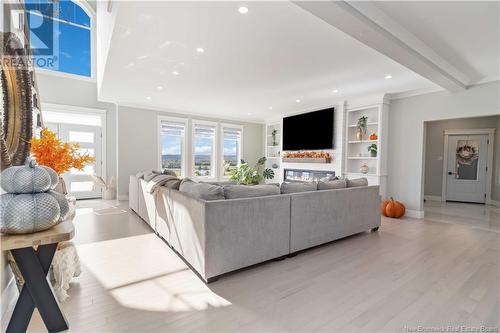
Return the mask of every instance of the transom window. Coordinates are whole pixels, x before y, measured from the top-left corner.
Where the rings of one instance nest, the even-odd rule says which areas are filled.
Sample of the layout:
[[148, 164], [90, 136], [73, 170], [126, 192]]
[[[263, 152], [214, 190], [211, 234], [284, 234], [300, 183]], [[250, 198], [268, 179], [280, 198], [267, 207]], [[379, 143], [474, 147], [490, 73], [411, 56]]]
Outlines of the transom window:
[[35, 67], [42, 68], [49, 70], [88, 77], [92, 77], [91, 54], [91, 18], [83, 8], [75, 2], [68, 0], [50, 1], [52, 0], [25, 0], [25, 6], [27, 13], [27, 20], [30, 32], [30, 38], [33, 57]]

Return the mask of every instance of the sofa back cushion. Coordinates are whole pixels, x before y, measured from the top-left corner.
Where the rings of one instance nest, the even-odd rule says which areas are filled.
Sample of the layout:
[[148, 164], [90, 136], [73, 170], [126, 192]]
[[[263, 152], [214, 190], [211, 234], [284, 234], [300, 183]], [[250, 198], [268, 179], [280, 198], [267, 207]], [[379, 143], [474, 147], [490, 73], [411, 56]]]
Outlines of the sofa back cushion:
[[226, 199], [247, 198], [252, 197], [256, 197], [280, 194], [280, 186], [273, 184], [267, 184], [263, 185], [227, 185], [223, 187], [224, 191], [224, 195]]
[[361, 177], [363, 178], [351, 179], [346, 179], [347, 185], [347, 187], [355, 187], [368, 186], [368, 182], [367, 178]]
[[282, 194], [296, 193], [301, 192], [316, 191], [318, 188], [318, 183], [314, 182], [285, 182], [281, 184], [281, 188], [280, 189]]
[[201, 183], [195, 182], [188, 178], [186, 178], [181, 181], [179, 188], [179, 191], [185, 193], [190, 196], [200, 199], [208, 201], [217, 200], [224, 200], [224, 191], [222, 187], [217, 185], [214, 185], [206, 183]]
[[319, 181], [318, 184], [318, 190], [326, 190], [337, 189], [346, 188], [347, 186], [346, 180], [336, 179], [338, 180], [325, 181], [327, 182]]

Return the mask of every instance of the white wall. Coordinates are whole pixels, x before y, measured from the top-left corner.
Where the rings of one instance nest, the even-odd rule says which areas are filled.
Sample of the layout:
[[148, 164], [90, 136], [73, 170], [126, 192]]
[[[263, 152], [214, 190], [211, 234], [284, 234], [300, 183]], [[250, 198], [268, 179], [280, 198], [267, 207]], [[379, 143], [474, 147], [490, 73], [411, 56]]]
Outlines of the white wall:
[[496, 128], [497, 130], [495, 134], [494, 150], [495, 152], [494, 169], [492, 189], [492, 200], [497, 201], [497, 206], [500, 205], [500, 115], [497, 119]]
[[461, 92], [439, 92], [394, 100], [391, 103], [389, 121], [388, 190], [389, 195], [405, 203], [410, 212], [423, 215], [423, 183], [424, 141], [424, 121], [492, 115], [500, 115], [499, 94], [500, 85], [498, 81], [473, 87]]
[[218, 121], [243, 125], [243, 158], [251, 163], [256, 162], [258, 158], [263, 157], [263, 133], [264, 127], [262, 124], [238, 122], [227, 120], [193, 116], [180, 113], [170, 112], [164, 112], [121, 106], [119, 106], [118, 113], [118, 140], [119, 144], [118, 149], [118, 193], [123, 199], [128, 193], [128, 188], [129, 176], [141, 171], [158, 169], [158, 115], [204, 120]]
[[42, 103], [48, 103], [68, 105], [91, 108], [103, 109], [107, 111], [106, 116], [106, 151], [107, 155], [106, 162], [106, 177], [116, 176], [116, 109], [115, 104], [99, 102], [97, 95], [97, 89], [96, 82], [91, 80], [68, 78], [41, 72], [37, 73], [37, 82]]
[[[499, 134], [500, 128], [498, 126], [500, 123], [500, 116], [493, 116], [489, 117], [478, 117], [426, 122], [425, 171], [425, 178], [424, 195], [429, 196], [442, 196], [442, 186], [443, 158], [447, 158], [444, 149], [444, 131], [450, 129], [478, 129], [495, 128], [496, 139]], [[500, 163], [494, 163], [493, 170], [494, 181], [492, 183], [492, 199], [496, 201], [500, 199], [497, 195], [498, 182], [500, 181], [497, 177], [499, 173]], [[498, 144], [494, 149], [494, 160], [498, 158]], [[496, 145], [493, 141], [491, 144]]]

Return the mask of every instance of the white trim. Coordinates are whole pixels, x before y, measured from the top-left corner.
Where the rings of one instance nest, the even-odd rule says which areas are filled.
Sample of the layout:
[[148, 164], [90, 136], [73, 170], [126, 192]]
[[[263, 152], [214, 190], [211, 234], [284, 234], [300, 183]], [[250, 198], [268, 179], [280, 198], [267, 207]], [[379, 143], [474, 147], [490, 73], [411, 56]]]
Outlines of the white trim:
[[442, 196], [428, 195], [424, 195], [424, 199], [427, 201], [437, 201], [441, 202], [442, 200]]
[[69, 105], [60, 104], [46, 103], [41, 103], [42, 109], [42, 110], [47, 111], [61, 112], [74, 113], [85, 113], [102, 114], [106, 115], [107, 111], [106, 109], [101, 109], [84, 107]]
[[[191, 140], [190, 171], [191, 177], [197, 180], [202, 181], [213, 181], [217, 180], [219, 169], [218, 165], [220, 152], [218, 151], [219, 133], [219, 123], [214, 121], [191, 119]], [[213, 164], [211, 172], [212, 176], [209, 177], [205, 176], [194, 176], [195, 156], [194, 139], [195, 133], [195, 129], [196, 125], [200, 125], [213, 126], [215, 130], [214, 131], [213, 150], [212, 154], [212, 158]]]
[[425, 213], [423, 210], [408, 210], [408, 208], [405, 212], [405, 216], [412, 218], [419, 219], [424, 219]]
[[161, 120], [167, 121], [183, 123], [184, 125], [184, 133], [181, 144], [182, 145], [181, 160], [181, 177], [187, 177], [188, 173], [187, 165], [188, 155], [188, 151], [187, 147], [188, 145], [187, 134], [189, 130], [189, 124], [188, 119], [184, 118], [173, 117], [161, 115], [158, 115], [157, 120], [157, 165], [159, 168], [159, 170], [162, 170], [162, 149], [160, 136], [161, 136]]
[[442, 202], [446, 201], [447, 187], [448, 154], [449, 136], [452, 135], [488, 135], [488, 142], [487, 161], [486, 186], [486, 193], [485, 204], [490, 204], [491, 202], [492, 177], [493, 173], [493, 151], [495, 128], [489, 128], [487, 129], [448, 129], [444, 131], [444, 151], [442, 180]]
[[219, 143], [219, 158], [218, 165], [220, 165], [219, 169], [219, 173], [218, 177], [222, 180], [228, 180], [231, 176], [224, 176], [223, 157], [224, 159], [224, 128], [231, 129], [237, 129], [241, 131], [240, 139], [238, 145], [239, 156], [237, 156], [237, 168], [240, 164], [240, 161], [243, 157], [243, 144], [244, 126], [236, 124], [224, 123], [220, 122], [219, 125], [220, 138]]
[[490, 204], [493, 206], [498, 207], [500, 208], [500, 201], [494, 200], [490, 200]]
[[122, 193], [122, 195], [118, 195], [117, 198], [120, 201], [128, 201], [129, 197], [129, 195], [127, 194], [123, 195]]

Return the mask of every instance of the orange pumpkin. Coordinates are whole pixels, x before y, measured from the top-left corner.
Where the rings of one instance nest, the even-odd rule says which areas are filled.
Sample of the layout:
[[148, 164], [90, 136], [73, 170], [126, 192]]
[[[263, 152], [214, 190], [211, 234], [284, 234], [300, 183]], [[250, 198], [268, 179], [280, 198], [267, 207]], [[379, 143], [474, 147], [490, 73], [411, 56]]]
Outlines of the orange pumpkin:
[[390, 201], [388, 200], [384, 200], [381, 202], [380, 209], [380, 213], [385, 216], [387, 216], [386, 213], [386, 208]]
[[385, 208], [384, 212], [386, 213], [383, 215], [389, 217], [394, 218], [398, 218], [402, 217], [405, 213], [405, 205], [398, 201], [396, 201], [391, 197], [390, 201], [385, 201], [382, 205], [385, 203]]
[[378, 138], [377, 134], [373, 133], [369, 136], [370, 141], [371, 140], [377, 140]]

